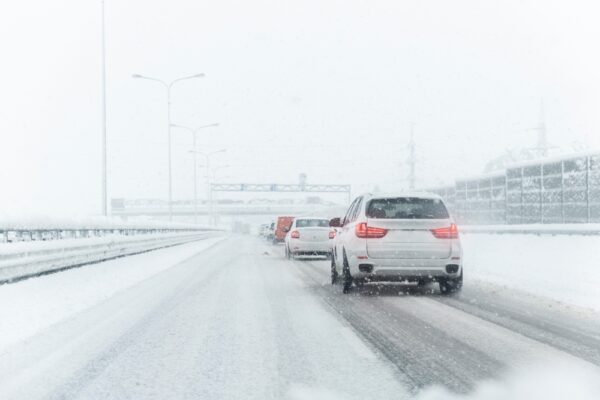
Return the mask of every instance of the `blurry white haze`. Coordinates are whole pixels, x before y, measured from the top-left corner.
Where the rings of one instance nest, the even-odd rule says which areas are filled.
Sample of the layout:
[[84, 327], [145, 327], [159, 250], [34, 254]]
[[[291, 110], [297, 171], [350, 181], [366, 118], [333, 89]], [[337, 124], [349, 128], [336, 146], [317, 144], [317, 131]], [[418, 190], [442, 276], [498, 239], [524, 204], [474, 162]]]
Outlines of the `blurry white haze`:
[[[600, 147], [600, 54], [597, 50], [600, 31], [598, 2], [590, 1], [287, 1], [107, 0], [106, 5], [107, 98], [109, 197], [166, 199], [166, 100], [164, 88], [154, 82], [131, 78], [135, 73], [167, 80], [202, 72], [207, 76], [173, 86], [172, 123], [194, 126], [219, 122], [220, 127], [201, 130], [199, 145], [202, 152], [228, 148], [214, 162], [230, 166], [215, 177], [220, 181], [296, 183], [299, 172], [307, 173], [310, 183], [349, 183], [355, 193], [375, 187], [392, 190], [406, 186], [409, 131], [414, 122], [418, 186], [436, 185], [482, 172], [486, 162], [508, 150], [535, 147], [542, 100], [549, 143], [564, 152]], [[5, 213], [95, 214], [100, 212], [101, 140], [101, 36], [100, 1], [63, 0], [25, 1], [6, 3], [0, 16], [0, 162], [0, 208]], [[174, 128], [173, 133], [173, 199], [192, 198], [190, 134]]]
[[[345, 298], [352, 284], [345, 248], [343, 271], [338, 278], [335, 261], [284, 260], [291, 248], [252, 237], [217, 233], [156, 232], [155, 227], [120, 226], [121, 232], [152, 231], [144, 245], [134, 237], [87, 238], [94, 231], [116, 232], [111, 224], [93, 227], [102, 211], [102, 65], [106, 66], [106, 111], [109, 209], [111, 199], [168, 199], [168, 120], [166, 87], [138, 75], [167, 81], [203, 74], [174, 84], [171, 95], [172, 150], [172, 200], [190, 200], [194, 197], [192, 137], [183, 127], [214, 125], [198, 131], [197, 152], [212, 153], [210, 181], [226, 183], [295, 184], [304, 173], [309, 184], [351, 184], [352, 194], [218, 193], [217, 200], [306, 199], [313, 194], [344, 208], [349, 198], [367, 190], [398, 191], [409, 187], [409, 143], [414, 136], [417, 189], [432, 188], [489, 172], [492, 159], [540, 148], [539, 134], [545, 130], [551, 156], [600, 150], [600, 2], [576, 0], [99, 0], [5, 0], [0, 11], [0, 223], [2, 241], [27, 240], [6, 229], [32, 220], [32, 231], [70, 217], [86, 226], [76, 229], [50, 226], [59, 238], [70, 229], [99, 249], [116, 247], [111, 257], [125, 256], [111, 240], [121, 240], [128, 255], [150, 250], [156, 251], [19, 282], [0, 276], [0, 397], [31, 399], [28, 389], [44, 398], [89, 398], [94, 389], [115, 390], [113, 398], [150, 398], [120, 393], [150, 393], [153, 383], [166, 389], [154, 398], [170, 398], [170, 390], [204, 390], [215, 398], [269, 398], [314, 399], [362, 398], [374, 379], [384, 383], [367, 394], [392, 393], [419, 399], [599, 399], [600, 340], [598, 334], [600, 303], [600, 209], [592, 192], [591, 163], [563, 162], [547, 181], [519, 179], [518, 210], [525, 209], [523, 182], [543, 192], [548, 184], [555, 220], [544, 219], [544, 201], [529, 204], [536, 213], [519, 215], [518, 225], [536, 217], [556, 224], [540, 228], [539, 235], [491, 233], [458, 221], [465, 251], [458, 256], [456, 225], [440, 227], [452, 236], [438, 237], [436, 227], [403, 229], [427, 231], [428, 241], [452, 239], [439, 286], [464, 279], [457, 263], [465, 264], [465, 289], [458, 299], [431, 292], [366, 294], [357, 290]], [[41, 242], [44, 236], [34, 236], [35, 243], [1, 243], [0, 270], [13, 266], [25, 278], [57, 269], [35, 270], [29, 246], [54, 252], [70, 240]], [[94, 259], [83, 258], [91, 249], [75, 247], [69, 267], [108, 259], [101, 249]], [[204, 158], [198, 159], [198, 199], [209, 198]], [[35, 344], [46, 333], [52, 341], [56, 332], [75, 332], [57, 348]], [[400, 372], [423, 384], [420, 391], [401, 393]], [[218, 226], [218, 202], [209, 200], [204, 219]], [[166, 239], [198, 241], [160, 250], [153, 238]], [[248, 206], [253, 230], [272, 219]], [[340, 243], [340, 235], [323, 222], [325, 244]], [[379, 363], [365, 341], [382, 351], [394, 364]], [[416, 269], [419, 285], [432, 278], [427, 268]], [[105, 65], [102, 56], [102, 4], [105, 11]], [[597, 222], [588, 226], [560, 226], [560, 222]], [[302, 386], [301, 375], [314, 377], [315, 386]], [[337, 382], [350, 383], [346, 392], [332, 391]], [[579, 229], [594, 231], [589, 236], [567, 235]], [[373, 264], [356, 265], [373, 277]], [[339, 254], [335, 245], [318, 254]], [[564, 189], [568, 171], [574, 190]], [[196, 350], [209, 357], [193, 359]]]

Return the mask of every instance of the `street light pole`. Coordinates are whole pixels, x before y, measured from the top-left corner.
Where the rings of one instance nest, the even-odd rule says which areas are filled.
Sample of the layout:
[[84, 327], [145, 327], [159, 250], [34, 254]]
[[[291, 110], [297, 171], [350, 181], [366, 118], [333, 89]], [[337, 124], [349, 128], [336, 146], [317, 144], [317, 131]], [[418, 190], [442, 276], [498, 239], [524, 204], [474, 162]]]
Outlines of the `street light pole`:
[[171, 89], [174, 84], [180, 81], [195, 78], [201, 78], [206, 76], [202, 73], [181, 77], [170, 82], [166, 82], [162, 80], [137, 74], [132, 75], [133, 78], [151, 80], [161, 83], [167, 89], [167, 112], [168, 134], [168, 195], [169, 217], [170, 222], [173, 218], [172, 199], [172, 154], [171, 131]]
[[210, 158], [207, 154], [206, 158], [207, 180], [207, 189], [208, 205], [209, 225], [213, 225], [213, 207], [212, 190], [211, 185], [212, 181], [210, 177]]
[[167, 85], [167, 116], [168, 138], [168, 201], [169, 217], [169, 221], [172, 221], [173, 217], [172, 192], [172, 143], [171, 120], [171, 89], [172, 85]]
[[193, 186], [194, 196], [194, 223], [197, 223], [198, 217], [198, 212], [197, 205], [198, 201], [197, 190], [197, 145], [196, 147], [197, 138], [196, 138], [198, 131], [205, 128], [214, 127], [218, 127], [219, 123], [210, 124], [201, 126], [194, 128], [189, 127], [175, 124], [170, 124], [171, 127], [179, 128], [187, 130], [192, 133], [193, 165], [193, 178], [194, 182]]
[[199, 154], [204, 156], [206, 162], [205, 165], [207, 169], [207, 176], [206, 174], [207, 182], [207, 198], [209, 211], [208, 216], [209, 214], [209, 224], [212, 224], [212, 220], [213, 220], [212, 216], [213, 212], [212, 195], [211, 183], [211, 179], [210, 156], [220, 153], [226, 152], [226, 149], [221, 149], [213, 152], [205, 153], [196, 151], [195, 153]]
[[102, 215], [106, 217], [108, 215], [107, 198], [107, 138], [106, 115], [106, 62], [105, 39], [105, 7], [104, 0], [101, 0], [101, 61], [102, 65], [101, 68], [102, 96], [101, 103], [102, 137], [102, 196], [101, 207]]
[[[198, 220], [198, 209], [197, 178], [197, 154], [195, 153], [193, 155], [193, 180], [194, 206], [193, 205], [194, 213], [194, 223], [197, 224]], [[197, 147], [196, 144], [196, 131], [192, 132], [193, 142], [193, 147], [194, 153]]]

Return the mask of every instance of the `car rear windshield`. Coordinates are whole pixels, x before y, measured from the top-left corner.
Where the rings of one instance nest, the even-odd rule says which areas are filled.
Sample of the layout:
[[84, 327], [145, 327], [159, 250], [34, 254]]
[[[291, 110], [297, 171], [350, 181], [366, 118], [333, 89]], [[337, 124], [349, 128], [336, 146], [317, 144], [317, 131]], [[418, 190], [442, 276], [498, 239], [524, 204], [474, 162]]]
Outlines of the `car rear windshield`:
[[389, 198], [375, 199], [371, 200], [367, 208], [366, 214], [368, 218], [391, 219], [444, 219], [449, 218], [447, 210], [442, 201], [438, 199], [433, 199], [409, 197], [400, 197], [398, 198]]
[[298, 219], [296, 222], [296, 227], [300, 228], [311, 227], [329, 227], [329, 220], [323, 219]]

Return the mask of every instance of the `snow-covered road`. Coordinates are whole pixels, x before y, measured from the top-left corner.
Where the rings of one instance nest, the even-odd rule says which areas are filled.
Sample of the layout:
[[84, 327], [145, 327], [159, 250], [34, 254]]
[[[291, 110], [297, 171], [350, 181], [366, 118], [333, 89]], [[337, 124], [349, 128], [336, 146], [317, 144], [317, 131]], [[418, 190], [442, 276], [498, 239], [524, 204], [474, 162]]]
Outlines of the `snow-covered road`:
[[[0, 399], [385, 399], [398, 398], [447, 399], [458, 393], [482, 394], [475, 398], [533, 398], [518, 395], [534, 389], [520, 382], [539, 379], [532, 387], [546, 398], [560, 398], [561, 390], [580, 390], [581, 398], [595, 398], [600, 361], [600, 320], [594, 311], [578, 309], [489, 283], [469, 282], [460, 296], [449, 298], [439, 296], [433, 286], [421, 289], [393, 286], [365, 287], [342, 296], [340, 287], [329, 285], [329, 261], [285, 260], [281, 248], [248, 236], [233, 236], [176, 263], [169, 268], [157, 269], [143, 280], [133, 280], [110, 295], [73, 312], [0, 350]], [[61, 289], [61, 279], [69, 281], [69, 274], [95, 274], [93, 268], [38, 278], [48, 291]], [[48, 292], [26, 305], [53, 301]], [[17, 290], [35, 280], [0, 288]], [[480, 389], [481, 381], [505, 382]], [[119, 260], [136, 264], [144, 255]], [[544, 368], [554, 371], [548, 374], [527, 375]], [[167, 255], [178, 249], [159, 250], [154, 256]], [[85, 283], [80, 283], [77, 296], [85, 296]], [[99, 286], [90, 281], [90, 290]], [[12, 317], [5, 312], [4, 322]], [[11, 307], [25, 306], [14, 302]]]

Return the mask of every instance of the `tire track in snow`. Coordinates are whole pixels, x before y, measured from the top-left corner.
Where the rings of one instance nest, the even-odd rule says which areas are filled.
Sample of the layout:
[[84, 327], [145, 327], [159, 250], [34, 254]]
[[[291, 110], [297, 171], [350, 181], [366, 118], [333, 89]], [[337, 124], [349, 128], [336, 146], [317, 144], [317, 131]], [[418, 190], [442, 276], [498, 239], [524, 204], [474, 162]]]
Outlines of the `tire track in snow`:
[[[341, 290], [337, 285], [332, 289], [327, 283], [323, 283], [322, 268], [312, 263], [294, 260], [297, 271], [313, 283], [310, 287], [333, 311], [337, 315], [347, 322], [361, 337], [395, 366], [401, 375], [401, 379], [414, 393], [429, 385], [440, 384], [458, 393], [465, 393], [471, 390], [477, 382], [497, 375], [503, 371], [505, 366], [502, 362], [414, 316], [396, 309], [392, 309], [375, 296], [371, 296], [366, 288], [359, 291], [355, 290], [349, 295], [341, 295]], [[315, 276], [315, 269], [320, 277]]]
[[538, 305], [524, 304], [507, 297], [499, 301], [497, 296], [490, 297], [489, 292], [476, 288], [465, 288], [460, 296], [452, 297], [433, 296], [432, 298], [441, 303], [500, 326], [539, 342], [550, 346], [594, 364], [600, 366], [600, 324], [578, 319], [563, 312], [551, 310], [547, 305], [544, 309]]
[[[369, 342], [396, 365], [400, 371], [411, 379], [415, 389], [436, 382], [456, 391], [465, 391], [479, 380], [501, 374], [509, 364], [517, 364], [527, 358], [544, 357], [560, 353], [600, 365], [600, 324], [573, 312], [556, 310], [552, 306], [524, 296], [515, 298], [514, 294], [495, 293], [478, 286], [467, 286], [459, 296], [442, 296], [430, 287], [367, 286], [354, 289], [350, 296], [342, 296], [338, 287], [330, 288], [328, 263], [295, 260], [294, 265], [300, 273], [316, 284], [313, 288], [333, 310], [344, 318]], [[458, 368], [466, 368], [469, 373], [461, 380], [462, 373], [452, 370], [448, 371], [429, 363], [436, 352], [452, 359], [448, 363]], [[456, 324], [465, 324], [466, 328], [478, 333], [489, 332], [493, 335], [478, 337], [469, 331], [457, 332]], [[440, 319], [446, 319], [452, 333], [444, 332], [444, 322], [432, 320], [438, 314]], [[412, 349], [396, 342], [398, 336], [412, 344]], [[416, 342], [409, 335], [410, 331], [427, 344]], [[415, 355], [410, 351], [421, 347], [421, 353]], [[411, 363], [416, 363], [422, 367], [410, 368]], [[461, 362], [453, 363], [453, 356]], [[425, 318], [425, 308], [430, 315]]]

